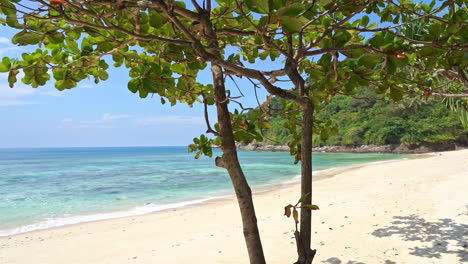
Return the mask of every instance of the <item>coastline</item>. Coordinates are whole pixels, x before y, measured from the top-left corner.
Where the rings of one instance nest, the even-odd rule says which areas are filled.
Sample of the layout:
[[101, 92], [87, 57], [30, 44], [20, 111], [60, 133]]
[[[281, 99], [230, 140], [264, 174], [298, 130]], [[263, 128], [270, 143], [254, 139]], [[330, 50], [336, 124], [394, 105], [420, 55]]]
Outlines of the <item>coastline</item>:
[[[73, 216], [55, 218], [35, 223], [4, 230], [0, 230], [0, 238], [7, 237], [53, 229], [94, 222], [145, 215], [150, 214], [157, 213], [194, 206], [202, 205], [205, 203], [219, 200], [230, 199], [235, 200], [235, 195], [230, 191], [228, 192], [221, 192], [214, 196], [202, 197], [159, 204], [150, 203], [122, 210], [110, 211], [92, 214], [77, 215]], [[321, 170], [313, 171], [313, 182], [332, 177], [337, 174], [366, 166], [392, 162], [397, 162], [408, 158], [395, 159], [379, 161], [375, 161], [346, 166], [329, 168]], [[287, 180], [251, 186], [253, 194], [265, 193], [277, 190], [286, 186], [295, 185], [300, 184], [300, 174]], [[430, 154], [417, 154], [409, 158], [423, 158], [431, 155]]]
[[[348, 146], [325, 146], [313, 147], [312, 151], [315, 152], [340, 153], [379, 153], [402, 154], [425, 154], [434, 152], [451, 151], [463, 149], [466, 149], [466, 146], [459, 146], [454, 144], [440, 145], [425, 145], [414, 147], [410, 147], [402, 144], [375, 145], [371, 144], [370, 145]], [[236, 146], [240, 149], [248, 151], [262, 151], [285, 152], [289, 152], [289, 147], [286, 145], [265, 145], [261, 143], [252, 143], [245, 145], [239, 144]]]
[[[329, 261], [324, 263], [339, 263], [332, 258], [344, 261], [360, 261], [366, 263], [384, 263], [385, 257], [396, 263], [455, 263], [462, 257], [457, 238], [443, 237], [450, 245], [431, 248], [441, 255], [435, 262], [414, 254], [408, 246], [422, 247], [431, 241], [399, 241], [404, 234], [392, 234], [392, 227], [387, 233], [377, 232], [381, 227], [391, 226], [396, 217], [407, 217], [411, 220], [438, 224], [441, 218], [451, 219], [448, 226], [461, 227], [467, 222], [466, 209], [467, 200], [463, 194], [467, 187], [468, 149], [454, 152], [436, 153], [422, 159], [410, 159], [367, 165], [359, 165], [332, 170], [314, 179], [314, 200], [322, 209], [314, 213], [314, 247], [318, 249], [317, 261]], [[232, 196], [187, 206], [138, 216], [91, 222], [26, 233], [8, 237], [0, 238], [0, 263], [33, 263], [67, 263], [188, 263], [195, 258], [203, 257], [206, 263], [247, 263], [237, 203]], [[270, 190], [255, 192], [254, 196], [258, 219], [268, 263], [293, 263], [295, 247], [292, 240], [293, 222], [282, 215], [282, 206], [297, 200], [298, 183], [283, 183]], [[371, 252], [367, 249], [376, 247]], [[442, 201], [437, 197], [445, 197]]]

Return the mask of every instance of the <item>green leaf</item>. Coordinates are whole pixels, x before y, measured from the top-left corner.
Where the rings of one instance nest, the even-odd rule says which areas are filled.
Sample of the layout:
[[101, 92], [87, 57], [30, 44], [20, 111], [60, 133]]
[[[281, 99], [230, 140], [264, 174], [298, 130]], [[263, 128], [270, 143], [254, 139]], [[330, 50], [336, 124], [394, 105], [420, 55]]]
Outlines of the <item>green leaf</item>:
[[80, 50], [76, 41], [68, 39], [66, 39], [66, 42], [65, 40], [68, 49], [74, 54], [80, 54], [81, 52], [81, 50]]
[[347, 31], [339, 31], [333, 36], [334, 40], [334, 46], [337, 47], [343, 47], [350, 39], [351, 41], [352, 35]]
[[287, 33], [292, 33], [301, 31], [303, 24], [302, 20], [299, 18], [287, 16], [282, 16], [280, 19], [281, 24], [284, 32]]
[[307, 205], [301, 205], [301, 208], [305, 209], [314, 210], [319, 210], [319, 207], [316, 205], [311, 204]]
[[463, 24], [461, 23], [456, 23], [452, 24], [447, 27], [447, 31], [452, 34], [454, 34], [458, 32], [463, 26]]
[[369, 40], [369, 42], [373, 47], [378, 48], [384, 45], [385, 39], [383, 35], [381, 34], [376, 34], [374, 37]]
[[64, 39], [64, 35], [60, 33], [56, 32], [52, 33], [47, 34], [47, 38], [51, 41], [49, 42], [56, 44], [63, 43]]
[[2, 14], [2, 13], [8, 16], [9, 15], [15, 15], [16, 13], [16, 6], [12, 3], [10, 3], [14, 1], [0, 1], [1, 6], [0, 9], [0, 14]]
[[149, 24], [154, 27], [161, 27], [167, 20], [158, 12], [154, 9], [151, 8], [149, 11]]
[[157, 92], [158, 90], [159, 83], [156, 81], [152, 79], [148, 78], [144, 78], [143, 81], [143, 87], [146, 91], [151, 92]]
[[81, 35], [81, 33], [80, 32], [72, 31], [68, 31], [67, 30], [66, 35], [69, 37], [75, 40], [79, 39]]
[[358, 63], [361, 65], [365, 66], [366, 68], [373, 69], [376, 65], [382, 61], [382, 55], [380, 54], [375, 54], [369, 53], [371, 54], [365, 54], [359, 58]]
[[107, 80], [109, 76], [107, 72], [104, 70], [100, 70], [98, 73], [98, 77], [102, 80]]
[[310, 193], [306, 193], [308, 194], [303, 195], [299, 200], [296, 205], [303, 203], [310, 195]]
[[189, 152], [192, 152], [197, 150], [198, 149], [198, 145], [196, 144], [191, 144], [187, 147], [189, 148]]
[[171, 68], [172, 71], [176, 73], [183, 74], [185, 73], [185, 65], [180, 63], [176, 63], [172, 64], [170, 68]]
[[43, 36], [43, 35], [39, 33], [26, 30], [23, 30], [18, 33], [12, 38], [12, 42], [13, 44], [24, 45], [28, 45], [37, 44], [42, 40]]
[[268, 14], [270, 10], [269, 7], [269, 0], [255, 0], [257, 6], [259, 10], [265, 14]]
[[14, 28], [21, 29], [19, 28], [24, 28], [25, 26], [19, 23], [16, 14], [8, 15], [5, 22], [6, 22], [7, 25]]
[[369, 17], [366, 15], [365, 15], [361, 18], [361, 22], [360, 24], [364, 27], [366, 27], [368, 25], [369, 21]]
[[70, 89], [76, 86], [76, 82], [70, 79], [64, 79], [66, 80], [62, 80], [56, 81], [55, 86], [57, 89], [61, 91], [65, 89]]
[[146, 98], [148, 96], [148, 92], [145, 88], [141, 87], [140, 86], [139, 93], [140, 98]]
[[387, 69], [388, 73], [393, 74], [396, 72], [397, 66], [395, 62], [394, 61], [396, 60], [391, 59], [391, 56], [390, 58], [387, 62], [386, 67], [386, 71]]
[[286, 10], [283, 13], [283, 15], [290, 16], [296, 16], [300, 14], [305, 11], [305, 7], [307, 6], [301, 3], [294, 3], [292, 4], [281, 9], [280, 8], [280, 13], [282, 10]]
[[0, 72], [7, 72], [9, 71], [11, 67], [11, 63], [9, 58], [8, 57], [4, 57], [0, 63]]
[[269, 0], [248, 0], [245, 2], [247, 7], [253, 11], [262, 14], [268, 14], [270, 10], [269, 5]]
[[131, 92], [136, 93], [138, 91], [140, 84], [140, 80], [138, 79], [131, 79], [128, 83], [128, 88]]

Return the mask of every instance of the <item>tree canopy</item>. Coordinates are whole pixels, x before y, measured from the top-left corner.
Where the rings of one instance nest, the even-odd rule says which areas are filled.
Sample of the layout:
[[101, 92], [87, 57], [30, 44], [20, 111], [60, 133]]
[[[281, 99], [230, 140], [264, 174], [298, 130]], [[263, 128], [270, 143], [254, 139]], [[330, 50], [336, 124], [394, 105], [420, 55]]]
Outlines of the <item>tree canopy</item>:
[[[264, 122], [273, 114], [266, 104], [259, 103], [248, 121], [241, 112], [229, 112], [228, 104], [237, 102], [237, 98], [225, 89], [225, 78], [247, 78], [256, 89], [264, 89], [268, 93], [288, 100], [288, 104], [277, 113], [288, 120], [293, 139], [289, 143], [293, 154], [302, 165], [301, 194], [306, 205], [311, 203], [311, 182], [312, 170], [311, 157], [313, 122], [313, 112], [320, 112], [323, 104], [339, 94], [351, 95], [364, 88], [370, 88], [392, 100], [399, 100], [405, 95], [422, 96], [467, 96], [466, 83], [466, 40], [468, 33], [466, 4], [461, 0], [433, 1], [429, 4], [404, 0], [343, 0], [339, 1], [319, 0], [220, 0], [190, 1], [189, 7], [185, 2], [168, 0], [83, 0], [0, 0], [0, 23], [19, 30], [12, 40], [16, 45], [39, 45], [39, 50], [22, 54], [20, 60], [3, 58], [0, 64], [0, 72], [8, 72], [9, 85], [13, 87], [21, 70], [25, 74], [21, 81], [34, 87], [45, 85], [52, 77], [58, 90], [70, 89], [86, 78], [93, 78], [96, 83], [107, 79], [110, 60], [104, 57], [112, 57], [113, 67], [125, 67], [129, 69], [128, 89], [143, 98], [153, 93], [162, 97], [161, 102], [194, 104], [198, 102], [205, 106], [216, 105], [219, 124], [210, 125], [206, 110], [207, 132], [216, 135], [213, 139], [203, 136], [195, 140], [190, 150], [198, 150], [200, 154], [212, 155], [211, 143], [219, 143], [224, 152], [225, 164], [233, 182], [241, 209], [247, 246], [252, 263], [264, 263], [250, 191], [237, 159], [234, 140], [247, 142], [262, 139], [259, 130], [265, 128]], [[315, 253], [310, 250], [311, 216], [309, 210], [301, 210], [300, 231], [296, 235], [299, 258], [298, 263], [310, 263]], [[210, 66], [214, 82], [206, 86], [197, 80], [198, 73]], [[260, 69], [255, 66], [259, 60], [280, 61], [270, 68]], [[323, 135], [331, 124], [327, 121], [315, 124], [315, 131]]]

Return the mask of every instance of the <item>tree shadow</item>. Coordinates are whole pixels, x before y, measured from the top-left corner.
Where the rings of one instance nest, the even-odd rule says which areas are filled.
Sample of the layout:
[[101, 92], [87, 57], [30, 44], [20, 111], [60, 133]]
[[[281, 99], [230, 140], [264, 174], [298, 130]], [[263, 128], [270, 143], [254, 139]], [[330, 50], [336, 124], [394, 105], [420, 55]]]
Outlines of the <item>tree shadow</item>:
[[[323, 264], [365, 264], [367, 263], [356, 261], [351, 261], [345, 262], [335, 257], [331, 257], [333, 258], [330, 258], [321, 262]], [[382, 264], [395, 264], [397, 263], [389, 260], [387, 260]]]
[[330, 258], [321, 262], [321, 263], [326, 264], [365, 264], [367, 263], [352, 261], [344, 262], [338, 258], [334, 257], [333, 257], [331, 258]]
[[468, 225], [457, 223], [450, 219], [446, 218], [433, 222], [428, 221], [415, 215], [408, 216], [395, 216], [392, 225], [382, 228], [377, 229], [371, 234], [378, 237], [384, 237], [397, 236], [406, 241], [417, 241], [430, 243], [430, 245], [419, 247], [410, 248], [410, 254], [422, 257], [431, 258], [441, 258], [441, 254], [456, 254], [462, 263], [468, 261]]

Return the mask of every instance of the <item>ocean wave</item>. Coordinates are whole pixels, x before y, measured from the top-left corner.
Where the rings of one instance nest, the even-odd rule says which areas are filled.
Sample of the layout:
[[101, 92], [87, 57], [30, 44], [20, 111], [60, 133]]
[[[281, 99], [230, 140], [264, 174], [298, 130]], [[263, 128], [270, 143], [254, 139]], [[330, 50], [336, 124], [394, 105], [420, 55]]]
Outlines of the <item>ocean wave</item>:
[[11, 229], [5, 230], [0, 230], [0, 237], [5, 237], [18, 234], [47, 229], [89, 222], [134, 216], [147, 214], [155, 212], [178, 208], [201, 203], [211, 200], [225, 197], [227, 196], [219, 196], [215, 197], [211, 197], [198, 199], [166, 204], [155, 204], [151, 203], [124, 211], [118, 211], [106, 213], [102, 213], [87, 215], [82, 215], [49, 219], [47, 220], [32, 224], [26, 225]]

